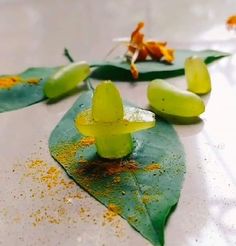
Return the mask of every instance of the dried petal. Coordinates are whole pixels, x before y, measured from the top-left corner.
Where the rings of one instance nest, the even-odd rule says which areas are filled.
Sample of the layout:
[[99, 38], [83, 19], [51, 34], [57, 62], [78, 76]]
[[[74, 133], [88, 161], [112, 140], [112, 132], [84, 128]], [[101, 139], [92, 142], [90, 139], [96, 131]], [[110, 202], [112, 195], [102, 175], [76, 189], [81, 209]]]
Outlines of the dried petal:
[[164, 60], [170, 63], [174, 60], [174, 50], [167, 47], [166, 46], [166, 42], [161, 42], [149, 41], [145, 43], [146, 47], [148, 51], [149, 56], [153, 59], [158, 60], [162, 59], [164, 56]]
[[136, 49], [131, 59], [131, 63], [130, 67], [131, 73], [134, 79], [137, 79], [139, 75], [138, 69], [137, 68], [135, 64], [134, 64], [137, 59], [139, 55], [139, 49]]
[[131, 37], [130, 43], [132, 44], [136, 44], [138, 45], [143, 43], [144, 35], [145, 34], [140, 33], [140, 30], [144, 27], [144, 23], [142, 22], [138, 23], [138, 24], [135, 30], [132, 32]]
[[164, 57], [164, 60], [168, 62], [168, 63], [172, 63], [174, 59], [174, 51], [173, 49], [169, 49], [168, 47], [160, 45], [160, 49]]
[[146, 60], [148, 56], [152, 58], [153, 59], [160, 61], [162, 59], [169, 63], [171, 63], [174, 59], [174, 50], [167, 47], [167, 42], [147, 41], [144, 38], [144, 34], [139, 31], [144, 27], [144, 22], [139, 22], [135, 30], [132, 32], [129, 44], [128, 45], [128, 52], [127, 52], [129, 59], [131, 56], [131, 65], [130, 67], [133, 78], [136, 79], [138, 78], [138, 70], [134, 63], [136, 62], [134, 61], [142, 61]]
[[157, 42], [153, 41], [149, 41], [145, 43], [145, 45], [148, 51], [148, 53], [152, 59], [160, 60], [161, 59], [163, 55], [161, 51], [160, 47]]
[[235, 29], [236, 27], [236, 15], [232, 15], [234, 16], [231, 16], [227, 19], [226, 24], [229, 29]]
[[[146, 60], [147, 56], [148, 56], [148, 52], [146, 47], [144, 45], [142, 48], [138, 49], [139, 51], [139, 53], [136, 60], [138, 61], [142, 61]], [[131, 45], [129, 48], [129, 52], [130, 50], [132, 54], [133, 53], [137, 50], [137, 48], [133, 48]]]
[[139, 73], [139, 72], [135, 64], [133, 63], [131, 63], [130, 68], [132, 76], [134, 79], [138, 79]]

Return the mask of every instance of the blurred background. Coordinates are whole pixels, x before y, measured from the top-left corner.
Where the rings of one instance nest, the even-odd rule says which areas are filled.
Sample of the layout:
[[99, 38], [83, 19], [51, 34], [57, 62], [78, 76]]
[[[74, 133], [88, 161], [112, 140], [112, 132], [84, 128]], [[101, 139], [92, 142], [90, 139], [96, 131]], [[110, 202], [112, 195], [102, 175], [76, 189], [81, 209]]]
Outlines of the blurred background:
[[8, 73], [17, 72], [31, 66], [53, 66], [67, 62], [62, 54], [64, 47], [68, 48], [76, 59], [89, 61], [103, 59], [108, 50], [113, 46], [112, 39], [118, 37], [125, 37], [129, 36], [131, 32], [139, 21], [144, 21], [146, 26], [144, 31], [148, 37], [169, 42], [170, 46], [177, 48], [194, 48], [198, 49], [203, 48], [218, 48], [225, 50], [234, 49], [236, 38], [236, 34], [227, 30], [225, 26], [225, 22], [228, 16], [236, 13], [236, 4], [234, 0], [191, 0], [177, 0], [173, 1], [169, 0], [148, 0], [144, 1], [130, 0], [101, 0], [99, 1], [91, 0], [0, 0], [0, 73]]

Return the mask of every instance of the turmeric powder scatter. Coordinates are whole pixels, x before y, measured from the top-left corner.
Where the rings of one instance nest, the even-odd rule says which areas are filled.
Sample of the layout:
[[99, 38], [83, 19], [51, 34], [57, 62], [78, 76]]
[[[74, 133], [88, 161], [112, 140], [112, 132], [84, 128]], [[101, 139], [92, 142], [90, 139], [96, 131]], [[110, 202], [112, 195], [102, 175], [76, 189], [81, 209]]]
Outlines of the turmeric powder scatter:
[[145, 168], [145, 170], [150, 171], [159, 170], [161, 168], [160, 164], [156, 163], [153, 163], [149, 165]]
[[123, 228], [121, 220], [119, 216], [117, 215], [121, 212], [121, 208], [116, 205], [112, 203], [108, 205], [107, 209], [104, 214], [103, 217], [103, 221], [102, 225], [104, 226], [108, 224], [108, 225], [112, 225], [112, 226], [114, 229], [115, 235], [120, 238], [121, 236], [122, 238], [125, 234], [124, 228]]
[[[34, 227], [38, 226], [43, 223], [56, 224], [64, 223], [69, 224], [77, 223], [78, 222], [70, 212], [70, 208], [72, 204], [84, 198], [84, 195], [78, 189], [77, 185], [71, 180], [65, 178], [62, 171], [59, 167], [50, 165], [43, 160], [39, 159], [28, 160], [25, 166], [25, 171], [20, 183], [26, 182], [30, 182], [32, 184], [30, 190], [25, 195], [29, 194], [29, 198], [31, 199], [31, 203], [35, 201], [38, 205], [38, 200], [42, 201], [43, 206], [36, 206], [36, 208], [29, 213], [29, 217]], [[37, 189], [32, 188], [36, 185]], [[77, 214], [79, 219], [79, 214]]]
[[0, 77], [0, 89], [10, 89], [15, 86], [21, 83], [27, 83], [31, 85], [35, 85], [39, 83], [40, 79], [36, 78], [32, 78], [24, 79], [20, 77], [16, 76], [4, 76]]
[[[40, 147], [40, 152], [34, 152], [24, 163], [17, 161], [12, 168], [12, 174], [18, 183], [18, 187], [16, 191], [12, 193], [12, 197], [16, 203], [26, 203], [31, 205], [25, 210], [17, 210], [13, 216], [2, 209], [0, 209], [0, 216], [4, 214], [10, 223], [20, 223], [24, 219], [25, 222], [31, 224], [33, 228], [38, 228], [46, 226], [56, 226], [61, 225], [66, 226], [69, 228], [78, 228], [82, 222], [100, 226], [107, 222], [107, 225], [111, 227], [114, 231], [115, 236], [120, 237], [125, 235], [123, 227], [122, 221], [118, 215], [119, 209], [116, 205], [110, 204], [108, 209], [104, 215], [103, 213], [99, 214], [94, 208], [94, 202], [88, 194], [80, 189], [77, 184], [66, 176], [62, 168], [54, 163], [49, 163], [39, 157], [42, 156], [41, 152], [44, 148]], [[76, 153], [75, 146], [85, 147], [94, 143], [94, 138], [83, 138], [74, 145], [67, 146], [66, 151], [68, 153]], [[66, 158], [66, 153], [65, 152], [62, 158]], [[117, 182], [119, 182], [119, 176], [117, 176]]]
[[28, 80], [27, 78], [27, 83], [30, 84], [35, 85], [39, 83], [40, 79], [34, 78], [29, 78]]
[[[93, 137], [85, 137], [74, 143], [63, 143], [55, 147], [54, 151], [56, 155], [58, 161], [64, 165], [64, 166], [68, 166], [69, 165], [75, 161], [74, 159], [79, 148], [85, 148], [95, 143], [95, 138]], [[87, 163], [87, 161], [82, 159], [83, 160], [79, 160], [79, 163], [82, 164]]]
[[19, 77], [11, 77], [3, 76], [5, 77], [0, 77], [0, 89], [9, 89], [17, 84], [21, 82], [21, 78]]
[[104, 215], [103, 218], [104, 216], [105, 221], [109, 222], [113, 221], [116, 216], [117, 216], [120, 211], [120, 208], [114, 204], [109, 204], [107, 208], [107, 210]]

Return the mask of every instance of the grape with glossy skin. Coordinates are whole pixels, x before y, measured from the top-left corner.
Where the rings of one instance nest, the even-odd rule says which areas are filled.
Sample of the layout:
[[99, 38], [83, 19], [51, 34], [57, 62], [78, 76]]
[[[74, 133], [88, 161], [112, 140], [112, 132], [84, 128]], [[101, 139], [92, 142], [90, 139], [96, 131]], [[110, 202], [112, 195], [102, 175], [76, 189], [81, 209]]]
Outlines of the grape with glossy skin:
[[206, 94], [210, 92], [211, 90], [211, 81], [207, 66], [201, 58], [197, 57], [190, 57], [185, 60], [185, 74], [189, 91], [190, 91], [197, 94]]
[[89, 65], [85, 62], [78, 62], [76, 63], [72, 63], [60, 69], [48, 79], [45, 85], [44, 89], [45, 95], [49, 98], [57, 98], [73, 89], [77, 86], [77, 84], [85, 80], [90, 74], [90, 69]]
[[122, 119], [124, 115], [123, 104], [120, 94], [116, 87], [113, 83], [109, 81], [105, 81], [97, 86], [95, 92], [94, 90], [94, 94], [92, 104], [92, 116], [95, 121], [102, 122], [113, 122]]
[[87, 136], [94, 136], [96, 141], [96, 146], [98, 154], [103, 158], [114, 159], [121, 158], [131, 153], [133, 148], [133, 143], [131, 135], [131, 132], [149, 128], [155, 126], [155, 115], [148, 111], [132, 107], [123, 107], [123, 103], [118, 90], [111, 81], [105, 81], [98, 85], [95, 90], [92, 102], [92, 108], [82, 112], [75, 118], [75, 124], [80, 133]]
[[123, 134], [130, 133], [146, 129], [155, 126], [155, 116], [152, 112], [145, 110], [133, 107], [124, 107], [124, 117], [119, 120], [111, 122], [107, 122], [95, 121], [93, 118], [91, 109], [86, 110], [78, 115], [75, 121], [76, 126], [79, 128], [80, 133], [87, 136], [93, 136], [100, 137], [98, 136], [118, 135]]
[[200, 97], [193, 93], [187, 91], [181, 90], [163, 80], [158, 79], [151, 82], [148, 87], [147, 94], [150, 105], [157, 111], [170, 116], [186, 117], [187, 118], [194, 117], [198, 116], [205, 111], [205, 107], [204, 103]]
[[[105, 81], [97, 86], [94, 93], [92, 104], [92, 117], [96, 123], [103, 123], [107, 122], [112, 123], [123, 118], [124, 112], [123, 107], [123, 103], [121, 98], [119, 92], [115, 86], [111, 81]], [[133, 147], [132, 138], [130, 133], [114, 135], [110, 132], [109, 136], [101, 136], [95, 137], [96, 141], [96, 147], [98, 153], [101, 157], [111, 159], [120, 158], [127, 155], [132, 152]]]

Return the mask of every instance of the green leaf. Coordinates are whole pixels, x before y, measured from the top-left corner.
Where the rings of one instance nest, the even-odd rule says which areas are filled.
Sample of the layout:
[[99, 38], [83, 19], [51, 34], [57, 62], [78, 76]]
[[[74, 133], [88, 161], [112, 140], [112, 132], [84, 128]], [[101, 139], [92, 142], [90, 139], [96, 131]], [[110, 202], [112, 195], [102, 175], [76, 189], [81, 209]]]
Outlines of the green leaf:
[[156, 127], [134, 134], [133, 139], [135, 147], [131, 155], [124, 159], [108, 161], [99, 157], [96, 153], [95, 145], [90, 141], [77, 132], [74, 124], [74, 120], [77, 114], [83, 110], [91, 107], [92, 92], [82, 93], [76, 102], [63, 118], [53, 131], [49, 140], [49, 146], [51, 154], [62, 166], [70, 177], [99, 201], [107, 207], [115, 206], [119, 214], [133, 227], [154, 245], [164, 245], [164, 227], [168, 216], [178, 201], [185, 171], [185, 161], [183, 148], [172, 126], [165, 121], [159, 120]]
[[[151, 80], [159, 78], [162, 79], [179, 76], [184, 74], [184, 65], [185, 59], [191, 56], [195, 56], [195, 55], [200, 57], [208, 64], [216, 60], [230, 55], [230, 54], [219, 51], [209, 50], [198, 51], [186, 50], [176, 50], [175, 56], [176, 56], [175, 60], [173, 64], [168, 64], [163, 62], [159, 62], [151, 60], [149, 60], [142, 62], [137, 62], [136, 64], [139, 71], [139, 76], [138, 80], [140, 81]], [[90, 66], [96, 67], [91, 76], [92, 77], [97, 79], [106, 80], [106, 79], [122, 81], [134, 81], [130, 72], [130, 64], [125, 60], [121, 58], [108, 61], [104, 61], [95, 63]]]
[[[43, 91], [44, 83], [46, 82], [46, 78], [56, 71], [59, 68], [51, 68], [39, 67], [37, 68], [30, 68], [23, 72], [19, 74], [13, 76], [18, 76], [24, 80], [24, 82], [19, 83], [9, 89], [0, 89], [0, 112], [8, 111], [17, 109], [25, 107], [46, 99]], [[27, 82], [32, 79], [41, 80], [36, 84], [31, 84]]]

